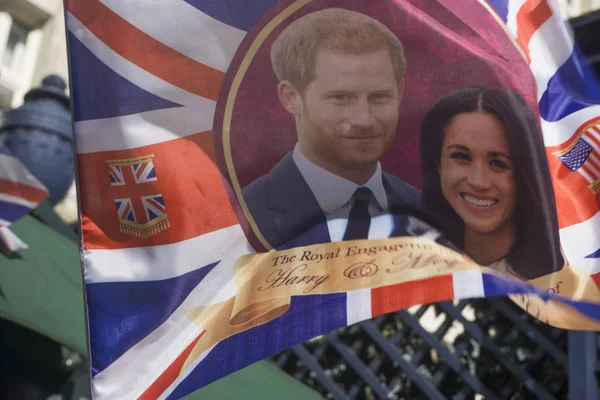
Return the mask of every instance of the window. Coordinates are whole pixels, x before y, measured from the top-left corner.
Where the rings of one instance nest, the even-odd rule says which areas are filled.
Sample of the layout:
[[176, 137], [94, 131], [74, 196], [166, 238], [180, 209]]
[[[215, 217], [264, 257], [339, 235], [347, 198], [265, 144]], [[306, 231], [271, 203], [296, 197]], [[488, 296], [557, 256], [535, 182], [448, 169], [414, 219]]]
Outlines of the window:
[[13, 73], [18, 74], [22, 66], [26, 44], [28, 34], [28, 30], [21, 25], [13, 21], [9, 33], [5, 48], [2, 55], [1, 62], [2, 67], [6, 68]]

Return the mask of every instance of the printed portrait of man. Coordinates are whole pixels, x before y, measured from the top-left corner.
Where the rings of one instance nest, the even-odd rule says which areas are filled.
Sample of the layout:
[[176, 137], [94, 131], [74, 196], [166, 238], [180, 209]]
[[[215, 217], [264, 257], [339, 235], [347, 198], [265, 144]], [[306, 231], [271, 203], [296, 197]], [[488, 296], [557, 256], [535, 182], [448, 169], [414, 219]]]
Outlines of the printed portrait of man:
[[285, 248], [340, 240], [388, 238], [397, 228], [397, 220], [388, 212], [395, 208], [420, 209], [420, 194], [417, 189], [382, 170], [379, 160], [396, 138], [398, 120], [404, 89], [404, 77], [407, 66], [402, 43], [384, 24], [366, 15], [342, 9], [332, 8], [311, 13], [291, 23], [273, 43], [270, 54], [272, 67], [279, 81], [277, 89], [280, 102], [295, 121], [297, 144], [272, 170], [243, 188], [243, 196], [249, 210], [261, 233], [273, 248]]

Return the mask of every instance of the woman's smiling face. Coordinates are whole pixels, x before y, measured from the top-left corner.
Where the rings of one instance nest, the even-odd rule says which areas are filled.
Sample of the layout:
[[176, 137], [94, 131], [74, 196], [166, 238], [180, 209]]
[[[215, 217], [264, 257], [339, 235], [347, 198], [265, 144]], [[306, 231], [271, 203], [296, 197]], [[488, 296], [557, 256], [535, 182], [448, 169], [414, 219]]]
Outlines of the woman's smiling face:
[[443, 195], [465, 224], [465, 229], [484, 234], [507, 232], [511, 232], [514, 225], [514, 213], [516, 206], [516, 193], [513, 166], [508, 142], [501, 121], [493, 115], [483, 112], [471, 112], [456, 115], [445, 128], [439, 170]]

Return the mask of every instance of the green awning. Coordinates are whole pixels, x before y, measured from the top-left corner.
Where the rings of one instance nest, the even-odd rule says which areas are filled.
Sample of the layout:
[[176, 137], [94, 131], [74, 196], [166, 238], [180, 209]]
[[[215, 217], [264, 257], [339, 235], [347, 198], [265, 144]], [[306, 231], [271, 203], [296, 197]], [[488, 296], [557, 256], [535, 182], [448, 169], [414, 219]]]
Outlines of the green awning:
[[[47, 207], [43, 207], [38, 212], [45, 223], [31, 216], [26, 216], [17, 223], [11, 226], [11, 230], [29, 245], [29, 249], [9, 257], [0, 252], [0, 288], [4, 294], [0, 298], [0, 317], [7, 319], [24, 326], [86, 355], [85, 320], [78, 246], [64, 224], [54, 217]], [[257, 398], [264, 400], [277, 399], [316, 399], [321, 398], [317, 393], [281, 371], [270, 363], [262, 361], [228, 376], [186, 397], [187, 400], [202, 399], [216, 399]]]
[[82, 291], [82, 281], [78, 247], [75, 243], [32, 216], [26, 216], [10, 227], [13, 232], [29, 245], [29, 249], [21, 251], [10, 257], [0, 252], [0, 288], [3, 292], [4, 298], [0, 297], [0, 316], [29, 328], [56, 341], [84, 354], [87, 347], [85, 333], [84, 309]]
[[241, 399], [280, 400], [305, 400], [322, 399], [321, 395], [280, 370], [273, 364], [264, 361], [259, 362], [215, 382], [185, 397], [184, 400], [218, 400]]

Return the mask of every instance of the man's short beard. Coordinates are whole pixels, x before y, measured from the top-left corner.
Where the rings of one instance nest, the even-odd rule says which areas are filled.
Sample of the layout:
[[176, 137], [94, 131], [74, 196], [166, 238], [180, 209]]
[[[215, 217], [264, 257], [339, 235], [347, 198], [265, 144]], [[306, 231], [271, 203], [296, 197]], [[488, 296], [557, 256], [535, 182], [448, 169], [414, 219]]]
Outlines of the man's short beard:
[[[337, 156], [343, 154], [343, 149], [341, 149], [336, 146], [337, 142], [336, 140], [327, 140], [324, 142], [328, 145], [323, 147], [322, 143], [318, 146], [316, 151], [318, 152], [321, 158], [325, 159], [334, 160], [335, 164], [346, 167], [350, 169], [364, 168], [365, 167], [371, 166], [379, 161], [379, 157], [373, 160], [355, 159], [348, 158], [341, 156]], [[343, 133], [346, 135], [359, 136], [357, 135], [367, 136], [375, 130], [371, 129], [357, 128], [351, 125], [349, 126], [350, 132]], [[323, 137], [327, 138], [331, 136], [331, 135], [324, 131], [319, 125], [313, 124], [314, 128], [318, 133], [318, 137], [323, 138]], [[374, 129], [378, 129], [377, 134], [382, 135], [384, 134], [377, 128]], [[336, 133], [340, 133], [336, 128]]]

